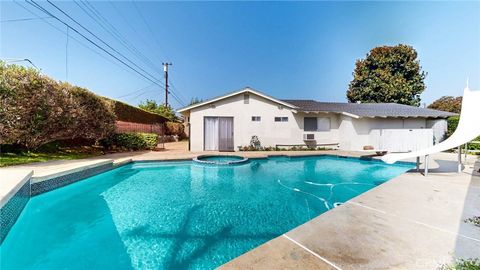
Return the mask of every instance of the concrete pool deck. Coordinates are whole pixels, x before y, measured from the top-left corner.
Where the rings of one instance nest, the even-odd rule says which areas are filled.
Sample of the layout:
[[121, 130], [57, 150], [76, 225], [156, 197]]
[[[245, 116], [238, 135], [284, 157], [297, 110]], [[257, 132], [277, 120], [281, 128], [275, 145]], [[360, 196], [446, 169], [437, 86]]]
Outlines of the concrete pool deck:
[[329, 211], [269, 242], [223, 265], [220, 269], [389, 269], [437, 269], [443, 264], [451, 262], [453, 257], [470, 258], [480, 258], [480, 228], [463, 221], [468, 218], [480, 215], [480, 163], [474, 156], [470, 157], [462, 174], [454, 173], [456, 166], [454, 154], [440, 153], [432, 156], [435, 164], [432, 168], [432, 173], [427, 177], [415, 172], [405, 173], [349, 201], [341, 206]]
[[[468, 258], [473, 257], [480, 257], [480, 228], [462, 221], [473, 216], [480, 216], [480, 174], [475, 172], [480, 168], [480, 162], [476, 156], [469, 156], [463, 172], [456, 174], [456, 154], [441, 153], [431, 156], [431, 172], [427, 178], [417, 172], [411, 172], [401, 175], [294, 229], [260, 246], [221, 266], [224, 269], [426, 269], [437, 269], [441, 264], [450, 262], [453, 256]], [[20, 182], [25, 180], [26, 174], [34, 173], [31, 181], [39, 181], [64, 174], [107, 163], [120, 164], [126, 162], [142, 160], [169, 160], [188, 159], [204, 153], [190, 153], [185, 150], [185, 143], [167, 144], [167, 150], [158, 152], [139, 152], [121, 153], [74, 161], [54, 161], [9, 167], [0, 169], [0, 181], [8, 180], [9, 185], [18, 188]], [[289, 152], [239, 152], [235, 154], [250, 157], [265, 157], [269, 155], [313, 155], [329, 154], [360, 157], [367, 154], [363, 152], [326, 151], [305, 151]], [[0, 201], [5, 202], [5, 194], [11, 194], [2, 183]]]

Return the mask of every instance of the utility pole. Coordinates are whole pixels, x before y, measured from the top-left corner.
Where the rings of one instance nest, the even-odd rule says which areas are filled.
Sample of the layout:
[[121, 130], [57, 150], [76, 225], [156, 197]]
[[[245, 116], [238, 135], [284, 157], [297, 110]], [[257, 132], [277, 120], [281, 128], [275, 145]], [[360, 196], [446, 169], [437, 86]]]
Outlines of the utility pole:
[[168, 66], [170, 66], [173, 64], [171, 63], [165, 63], [167, 62], [161, 64], [164, 66], [165, 86], [165, 106], [168, 107], [168, 93], [169, 95], [168, 86]]

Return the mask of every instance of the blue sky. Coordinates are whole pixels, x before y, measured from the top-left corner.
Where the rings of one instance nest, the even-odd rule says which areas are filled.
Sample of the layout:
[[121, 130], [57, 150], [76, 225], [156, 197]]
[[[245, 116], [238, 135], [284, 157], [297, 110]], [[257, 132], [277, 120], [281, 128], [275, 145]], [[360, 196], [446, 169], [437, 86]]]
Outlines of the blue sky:
[[[461, 95], [467, 76], [473, 89], [480, 89], [480, 2], [210, 2], [136, 2], [136, 7], [133, 2], [91, 2], [89, 7], [77, 1], [86, 10], [94, 8], [131, 44], [154, 64], [140, 60], [94, 21], [74, 2], [53, 2], [98, 36], [151, 74], [163, 81], [161, 61], [173, 62], [169, 73], [174, 86], [173, 91], [187, 104], [192, 97], [207, 98], [249, 86], [279, 98], [299, 98], [327, 101], [346, 101], [345, 93], [352, 76], [355, 60], [363, 57], [372, 47], [402, 43], [412, 45], [418, 52], [422, 67], [428, 74], [426, 80], [427, 88], [422, 97], [422, 102], [428, 103], [443, 95]], [[51, 18], [25, 21], [4, 21], [35, 17], [21, 6], [42, 17], [47, 16], [24, 2], [1, 2], [0, 58], [29, 58], [46, 74], [58, 80], [66, 80], [73, 84], [85, 87], [98, 94], [122, 100], [134, 104], [147, 98], [163, 102], [163, 90], [123, 67], [70, 30], [67, 44], [66, 27]], [[77, 29], [81, 29], [46, 2], [39, 2], [42, 6], [55, 13]], [[182, 107], [176, 100], [171, 99], [175, 108]], [[81, 41], [84, 45], [78, 43], [74, 38]]]

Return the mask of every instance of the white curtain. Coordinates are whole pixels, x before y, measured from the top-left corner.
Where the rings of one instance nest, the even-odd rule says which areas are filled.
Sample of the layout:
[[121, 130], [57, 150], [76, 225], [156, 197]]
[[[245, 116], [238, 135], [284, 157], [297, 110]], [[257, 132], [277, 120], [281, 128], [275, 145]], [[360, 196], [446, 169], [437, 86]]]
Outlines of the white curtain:
[[223, 117], [219, 119], [219, 150], [222, 151], [232, 151], [234, 150], [233, 139], [233, 118], [227, 117]]
[[216, 117], [207, 117], [205, 118], [204, 137], [205, 135], [204, 142], [204, 148], [206, 151], [213, 150], [218, 150], [219, 140], [219, 119]]

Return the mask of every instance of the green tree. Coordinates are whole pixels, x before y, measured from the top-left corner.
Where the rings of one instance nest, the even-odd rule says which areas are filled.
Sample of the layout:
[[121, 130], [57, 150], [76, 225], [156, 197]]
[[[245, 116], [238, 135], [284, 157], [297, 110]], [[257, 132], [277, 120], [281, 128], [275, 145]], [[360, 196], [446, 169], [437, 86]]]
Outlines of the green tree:
[[194, 99], [193, 97], [188, 105], [189, 106], [199, 103], [203, 102], [203, 100], [197, 97], [194, 97]]
[[420, 105], [420, 95], [426, 88], [424, 81], [426, 74], [421, 68], [415, 49], [410, 46], [401, 44], [396, 46], [385, 46], [373, 48], [367, 55], [365, 59], [356, 60], [356, 66], [353, 74], [355, 78], [350, 82], [347, 97], [350, 102], [381, 103], [397, 103], [418, 106]]
[[456, 113], [460, 113], [461, 109], [462, 97], [444, 96], [442, 96], [442, 97], [436, 100], [431, 104], [427, 108], [434, 109], [449, 112]]
[[139, 105], [140, 108], [147, 111], [158, 114], [172, 121], [176, 120], [176, 116], [174, 111], [171, 106], [166, 106], [163, 104], [157, 104], [157, 102], [156, 101], [147, 99], [147, 100], [141, 102]]

